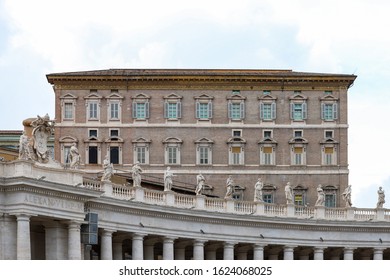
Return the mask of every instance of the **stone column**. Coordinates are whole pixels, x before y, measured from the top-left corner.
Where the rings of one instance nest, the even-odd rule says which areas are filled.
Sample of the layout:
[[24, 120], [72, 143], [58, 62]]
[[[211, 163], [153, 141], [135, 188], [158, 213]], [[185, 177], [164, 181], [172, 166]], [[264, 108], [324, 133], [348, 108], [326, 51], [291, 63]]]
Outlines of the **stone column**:
[[284, 252], [283, 259], [286, 260], [294, 260], [294, 246], [284, 246], [283, 251]]
[[100, 255], [101, 260], [111, 260], [113, 259], [112, 240], [112, 235], [114, 231], [105, 229], [103, 229], [101, 233], [101, 250]]
[[144, 246], [144, 259], [147, 260], [154, 260], [154, 248], [155, 244], [159, 241], [157, 238], [150, 239], [150, 238], [146, 240], [145, 239]]
[[234, 249], [235, 243], [231, 242], [224, 242], [224, 260], [234, 260]]
[[353, 253], [355, 248], [346, 248], [348, 247], [344, 248], [344, 260], [353, 260]]
[[144, 258], [143, 244], [143, 240], [145, 236], [145, 234], [140, 234], [134, 233], [132, 239], [132, 259], [135, 260], [143, 260]]
[[256, 260], [264, 260], [264, 249], [265, 245], [263, 244], [254, 244], [253, 249], [253, 259]]
[[63, 225], [56, 221], [45, 223], [45, 240], [46, 260], [67, 260], [67, 230]]
[[383, 260], [383, 254], [384, 248], [374, 248], [373, 251], [373, 260]]
[[72, 221], [68, 225], [68, 260], [81, 260], [81, 244], [80, 227], [81, 223]]
[[176, 238], [168, 237], [164, 237], [163, 242], [163, 260], [174, 260], [174, 239]]
[[324, 258], [324, 249], [326, 248], [322, 247], [315, 247], [314, 250], [314, 260], [323, 260]]
[[10, 216], [7, 214], [3, 214], [3, 217], [0, 216], [0, 238], [2, 241], [0, 244], [0, 260], [17, 260], [17, 254], [16, 250], [17, 244], [17, 224], [16, 217]]
[[16, 248], [17, 260], [31, 260], [31, 251], [30, 230], [30, 215], [20, 214], [16, 215], [17, 223], [17, 233], [16, 231], [17, 241]]
[[204, 260], [204, 243], [207, 241], [201, 240], [194, 240], [193, 247], [193, 259], [196, 260]]

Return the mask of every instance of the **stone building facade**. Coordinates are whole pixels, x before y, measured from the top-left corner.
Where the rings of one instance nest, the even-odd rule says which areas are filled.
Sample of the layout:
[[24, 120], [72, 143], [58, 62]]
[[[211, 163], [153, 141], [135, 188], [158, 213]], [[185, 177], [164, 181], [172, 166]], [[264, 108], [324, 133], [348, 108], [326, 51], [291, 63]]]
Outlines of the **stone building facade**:
[[201, 171], [214, 196], [224, 197], [226, 191], [225, 182], [231, 174], [235, 184], [234, 197], [239, 200], [252, 200], [254, 193], [254, 185], [260, 176], [264, 182], [263, 197], [265, 202], [280, 204], [285, 202], [284, 187], [288, 181], [292, 184], [295, 205], [314, 205], [317, 198], [317, 186], [321, 183], [325, 192], [325, 206], [330, 207], [344, 206], [340, 196], [348, 184], [348, 90], [357, 76], [351, 75], [295, 72], [288, 70], [263, 70], [110, 69], [104, 70], [47, 74], [47, 80], [53, 87], [55, 98], [55, 158], [65, 164], [72, 143], [76, 143], [81, 155], [81, 169], [92, 173], [100, 171], [103, 160], [107, 154], [117, 170], [126, 173], [136, 161], [140, 162], [145, 174], [161, 178], [165, 169], [169, 166], [176, 176], [174, 181], [195, 190], [196, 176]]

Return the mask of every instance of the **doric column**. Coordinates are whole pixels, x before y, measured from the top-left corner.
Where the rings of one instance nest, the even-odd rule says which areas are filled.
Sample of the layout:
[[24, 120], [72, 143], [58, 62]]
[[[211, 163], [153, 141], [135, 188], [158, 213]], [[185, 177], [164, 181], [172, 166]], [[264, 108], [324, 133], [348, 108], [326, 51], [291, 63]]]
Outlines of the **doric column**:
[[81, 246], [80, 227], [81, 223], [71, 221], [73, 222], [69, 222], [68, 227], [68, 259], [71, 260], [81, 260]]
[[326, 248], [322, 247], [315, 247], [313, 250], [314, 256], [314, 260], [323, 260], [324, 258], [324, 249]]
[[383, 254], [384, 248], [373, 248], [373, 260], [383, 260]]
[[196, 260], [204, 260], [204, 243], [207, 241], [201, 240], [194, 240], [193, 245], [193, 259]]
[[176, 238], [168, 237], [164, 237], [163, 240], [163, 260], [173, 260], [174, 258], [174, 239]]
[[67, 260], [67, 231], [63, 224], [56, 221], [52, 221], [44, 224], [45, 228], [45, 250], [46, 260]]
[[30, 232], [30, 216], [23, 214], [19, 214], [21, 215], [16, 215], [17, 223], [17, 230], [16, 234], [17, 238], [17, 242], [16, 246], [17, 250], [16, 255], [17, 253], [17, 260], [31, 260], [31, 253]]
[[112, 235], [114, 231], [105, 229], [103, 229], [101, 233], [101, 251], [100, 256], [101, 254], [101, 260], [111, 260], [113, 259], [112, 240]]
[[286, 260], [294, 260], [294, 250], [295, 246], [284, 246], [283, 251], [283, 259]]
[[344, 260], [353, 260], [353, 253], [355, 248], [346, 248], [348, 247], [344, 248]]
[[144, 258], [143, 244], [143, 240], [146, 235], [144, 234], [142, 234], [134, 233], [132, 237], [132, 259], [135, 260], [143, 260]]
[[1, 238], [0, 247], [0, 260], [13, 260], [17, 259], [16, 245], [17, 243], [17, 222], [15, 217], [7, 214], [3, 214], [3, 216], [0, 216], [0, 240]]
[[224, 260], [234, 260], [234, 249], [235, 243], [231, 242], [224, 242]]
[[263, 244], [254, 244], [253, 247], [253, 259], [256, 260], [264, 260], [264, 249], [265, 245]]

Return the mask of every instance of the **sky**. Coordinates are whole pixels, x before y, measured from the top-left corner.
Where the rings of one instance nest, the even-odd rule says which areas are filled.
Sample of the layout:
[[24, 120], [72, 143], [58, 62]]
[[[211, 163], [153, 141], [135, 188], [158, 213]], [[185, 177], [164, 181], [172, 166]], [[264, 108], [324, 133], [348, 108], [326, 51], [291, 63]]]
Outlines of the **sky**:
[[388, 31], [390, 24], [390, 1], [384, 0], [242, 0], [238, 1], [224, 0], [144, 0], [140, 1], [126, 0], [0, 0], [0, 130], [23, 130], [22, 121], [27, 118], [48, 114], [54, 117], [54, 93], [45, 76], [50, 73], [117, 68], [271, 69], [288, 69], [301, 72], [316, 72], [342, 74], [354, 74], [358, 76], [348, 94], [349, 108], [349, 164], [353, 206], [364, 208], [376, 207], [378, 187], [382, 186], [389, 197], [386, 208], [390, 208], [390, 125], [386, 122], [390, 121], [390, 38]]

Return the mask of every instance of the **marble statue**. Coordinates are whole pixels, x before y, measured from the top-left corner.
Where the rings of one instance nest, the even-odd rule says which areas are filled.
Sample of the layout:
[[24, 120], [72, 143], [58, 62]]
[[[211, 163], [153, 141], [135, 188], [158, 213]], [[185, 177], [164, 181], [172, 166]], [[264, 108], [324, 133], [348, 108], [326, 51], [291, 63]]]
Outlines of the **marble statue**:
[[23, 133], [20, 138], [19, 141], [19, 159], [21, 159], [25, 160], [29, 159], [29, 140], [28, 136], [27, 136], [25, 131], [23, 131]]
[[133, 187], [141, 187], [141, 174], [143, 171], [141, 167], [140, 168], [140, 163], [138, 161], [133, 165], [132, 170], [132, 175], [133, 183]]
[[173, 182], [173, 175], [174, 177], [172, 170], [171, 172], [169, 165], [164, 173], [164, 191], [171, 191]]
[[75, 169], [77, 169], [79, 167], [80, 163], [80, 155], [78, 150], [76, 146], [76, 143], [73, 143], [69, 151], [70, 168]]
[[285, 189], [286, 203], [289, 204], [293, 204], [293, 195], [292, 188], [289, 181], [288, 183], [287, 181], [286, 187], [285, 185]]
[[325, 206], [325, 194], [323, 190], [321, 183], [319, 186], [318, 184], [317, 191], [317, 200], [315, 204], [315, 206]]
[[108, 153], [103, 161], [103, 175], [101, 179], [101, 181], [111, 181], [111, 177], [114, 170], [113, 165], [114, 164], [110, 163]]
[[227, 180], [226, 183], [226, 187], [227, 191], [226, 192], [225, 199], [231, 199], [233, 195], [234, 189], [234, 182], [231, 175], [230, 175]]
[[[50, 119], [49, 115], [47, 114], [43, 117], [37, 116], [37, 119], [31, 122], [31, 126], [33, 127], [32, 134], [33, 143], [32, 146], [32, 153], [33, 151], [32, 159], [37, 161], [41, 163], [47, 163], [49, 160], [49, 151], [47, 147], [47, 143], [54, 130], [54, 121]], [[31, 157], [31, 151], [30, 154]]]
[[342, 194], [342, 197], [345, 202], [345, 207], [348, 208], [352, 206], [351, 197], [351, 185], [348, 185], [348, 186]]
[[261, 178], [258, 178], [258, 180], [255, 185], [254, 188], [255, 189], [254, 194], [254, 201], [258, 201], [263, 202], [263, 196], [262, 191], [263, 187], [263, 183]]
[[378, 196], [377, 208], [383, 208], [383, 206], [385, 202], [385, 194], [383, 189], [381, 188], [383, 187], [379, 187], [379, 188], [378, 192], [377, 190]]
[[204, 177], [200, 172], [197, 176], [197, 185], [195, 191], [196, 195], [201, 195], [202, 192], [204, 187], [205, 182], [205, 178]]

